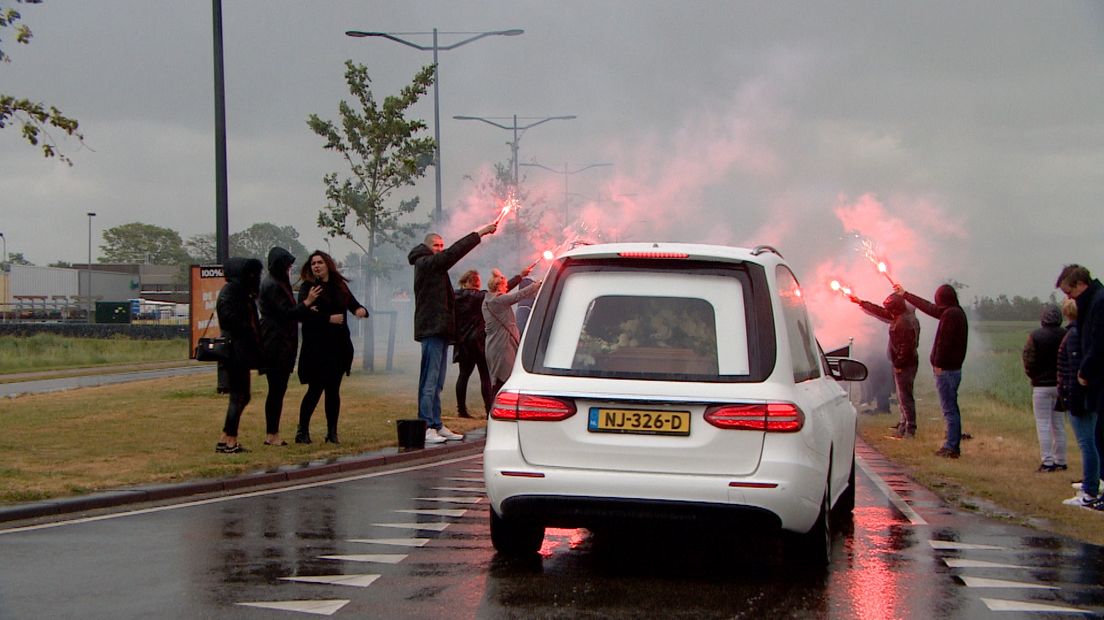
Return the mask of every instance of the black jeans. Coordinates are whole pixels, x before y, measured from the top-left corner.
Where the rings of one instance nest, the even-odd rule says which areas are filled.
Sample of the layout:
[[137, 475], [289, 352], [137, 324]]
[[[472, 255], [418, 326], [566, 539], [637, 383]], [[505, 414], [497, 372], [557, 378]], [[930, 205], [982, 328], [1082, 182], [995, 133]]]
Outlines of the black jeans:
[[901, 368], [894, 368], [894, 376], [898, 398], [898, 403], [901, 413], [900, 432], [915, 433], [916, 427], [916, 411], [914, 393], [914, 383], [918, 368], [918, 364]]
[[286, 392], [291, 371], [269, 369], [266, 373], [268, 391], [265, 402], [266, 433], [274, 435], [279, 433], [280, 421], [282, 414], [283, 402]]
[[229, 400], [223, 429], [223, 433], [230, 437], [237, 437], [238, 429], [241, 416], [246, 406], [251, 400], [251, 390], [250, 369], [242, 367], [227, 365], [220, 369], [225, 372], [226, 386], [228, 390]]
[[492, 385], [485, 355], [477, 345], [471, 344], [458, 345], [466, 348], [459, 354], [459, 372], [455, 386], [457, 405], [460, 413], [469, 413], [466, 404], [466, 394], [468, 382], [473, 370], [478, 369], [481, 395], [485, 406], [484, 416], [489, 412], [493, 401]]
[[337, 426], [340, 408], [340, 386], [344, 375], [340, 373], [333, 377], [329, 377], [325, 382], [310, 383], [301, 403], [297, 435], [309, 436], [309, 423], [315, 409], [321, 397], [325, 393], [325, 402], [324, 407], [327, 423], [327, 438], [337, 438]]

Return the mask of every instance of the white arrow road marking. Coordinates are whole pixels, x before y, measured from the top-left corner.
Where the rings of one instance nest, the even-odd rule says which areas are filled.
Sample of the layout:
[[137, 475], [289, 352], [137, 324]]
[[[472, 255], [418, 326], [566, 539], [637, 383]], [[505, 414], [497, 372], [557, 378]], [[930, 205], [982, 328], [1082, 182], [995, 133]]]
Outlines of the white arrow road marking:
[[368, 587], [382, 575], [376, 574], [351, 574], [349, 575], [331, 575], [311, 576], [281, 577], [282, 580], [310, 583], [317, 583], [333, 585], [340, 585], [358, 587]]
[[484, 498], [473, 496], [464, 497], [454, 496], [449, 497], [421, 497], [413, 498], [414, 500], [447, 503], [475, 504], [479, 502]]
[[347, 599], [330, 599], [328, 600], [276, 601], [268, 602], [241, 602], [236, 605], [276, 610], [300, 612], [318, 615], [332, 615], [351, 601]]
[[1011, 588], [1034, 589], [1051, 589], [1056, 590], [1060, 588], [1042, 584], [1014, 581], [965, 576], [960, 576], [966, 586], [974, 588]]
[[448, 481], [463, 482], [468, 482], [483, 483], [486, 481], [482, 478], [460, 477], [447, 477], [443, 479]]
[[380, 538], [376, 539], [347, 539], [347, 542], [359, 543], [376, 544], [411, 547], [421, 547], [427, 544], [431, 540], [427, 538]]
[[889, 500], [909, 521], [913, 525], [921, 526], [928, 525], [927, 521], [920, 516], [912, 507], [907, 504], [903, 498], [889, 487], [882, 478], [870, 469], [863, 458], [855, 456], [856, 465], [873, 481], [875, 485]]
[[440, 532], [445, 530], [451, 523], [444, 523], [436, 522], [434, 523], [371, 523], [370, 525], [374, 526], [406, 529], [423, 530], [431, 530]]
[[350, 555], [325, 555], [319, 557], [322, 559], [357, 562], [369, 562], [376, 563], [397, 564], [407, 558], [408, 554], [354, 554]]
[[981, 600], [986, 604], [991, 611], [1035, 612], [1066, 613], [1075, 613], [1092, 614], [1092, 611], [1076, 608], [1045, 604], [997, 599], [983, 598]]
[[933, 549], [940, 550], [1006, 550], [1006, 547], [981, 544], [974, 544], [949, 541], [929, 540], [928, 542]]
[[1007, 568], [1026, 569], [1030, 567], [1019, 565], [1007, 564], [976, 560], [964, 559], [944, 558], [944, 561], [948, 567], [955, 568]]
[[432, 490], [451, 492], [462, 492], [485, 493], [486, 491], [485, 487], [433, 487]]
[[409, 514], [433, 516], [461, 517], [468, 511], [465, 509], [400, 509], [392, 511], [394, 512]]

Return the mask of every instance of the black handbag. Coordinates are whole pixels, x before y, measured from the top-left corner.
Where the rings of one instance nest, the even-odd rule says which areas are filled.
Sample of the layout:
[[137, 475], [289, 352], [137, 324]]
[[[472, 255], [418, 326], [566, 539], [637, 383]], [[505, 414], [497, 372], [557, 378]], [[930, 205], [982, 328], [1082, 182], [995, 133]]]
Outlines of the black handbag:
[[[208, 362], [222, 362], [229, 361], [232, 355], [230, 338], [224, 337], [220, 337], [210, 338], [204, 337], [208, 327], [205, 328], [199, 339], [194, 352], [194, 357], [197, 361]], [[214, 314], [212, 314], [208, 321], [207, 326], [209, 326]]]

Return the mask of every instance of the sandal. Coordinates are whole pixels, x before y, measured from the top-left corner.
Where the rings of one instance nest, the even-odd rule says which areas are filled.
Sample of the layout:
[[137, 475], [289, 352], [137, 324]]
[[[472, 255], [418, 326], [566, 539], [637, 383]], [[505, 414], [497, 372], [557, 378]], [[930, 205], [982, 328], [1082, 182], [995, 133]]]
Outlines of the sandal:
[[262, 443], [267, 446], [287, 446], [288, 444], [287, 442], [282, 440], [277, 442], [271, 442], [266, 440]]

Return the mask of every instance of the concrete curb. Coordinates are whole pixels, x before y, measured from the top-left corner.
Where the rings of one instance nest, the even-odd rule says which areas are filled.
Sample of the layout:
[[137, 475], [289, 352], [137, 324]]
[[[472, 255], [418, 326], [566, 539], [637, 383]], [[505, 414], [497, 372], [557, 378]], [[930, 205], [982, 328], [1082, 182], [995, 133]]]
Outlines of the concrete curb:
[[405, 450], [393, 447], [359, 455], [299, 463], [223, 479], [204, 479], [172, 484], [144, 485], [111, 490], [80, 496], [54, 499], [9, 506], [0, 506], [0, 523], [5, 522], [70, 514], [140, 503], [162, 501], [207, 494], [242, 492], [254, 488], [297, 483], [314, 478], [332, 476], [387, 466], [446, 459], [481, 451], [485, 443], [485, 429], [476, 429], [462, 441], [429, 446], [423, 449]]

